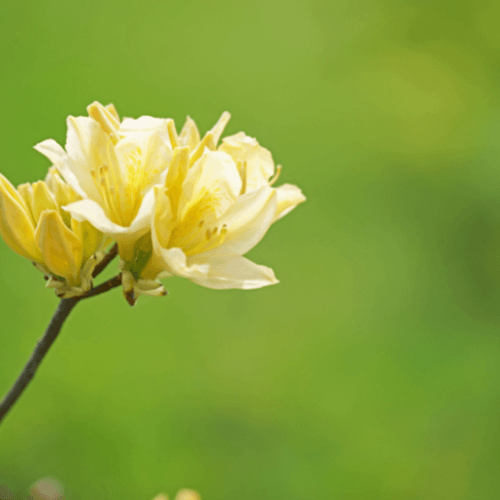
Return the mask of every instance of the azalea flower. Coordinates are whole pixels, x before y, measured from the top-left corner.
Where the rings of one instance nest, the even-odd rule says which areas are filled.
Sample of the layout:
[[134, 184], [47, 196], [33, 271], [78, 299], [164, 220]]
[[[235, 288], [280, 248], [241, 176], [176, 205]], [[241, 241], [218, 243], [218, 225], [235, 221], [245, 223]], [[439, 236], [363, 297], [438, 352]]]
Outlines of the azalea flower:
[[217, 289], [235, 288], [246, 289], [258, 288], [278, 282], [272, 269], [252, 262], [243, 256], [260, 241], [271, 225], [305, 199], [298, 187], [286, 184], [278, 188], [272, 187], [281, 169], [275, 169], [271, 154], [255, 140], [242, 133], [223, 139], [222, 144], [216, 147], [230, 114], [226, 112], [202, 140], [195, 124], [189, 117], [179, 137], [172, 136], [173, 156], [167, 175], [165, 185], [154, 187], [155, 203], [151, 221], [152, 241], [152, 256], [140, 273], [143, 283], [150, 282], [157, 277], [178, 276], [185, 277], [200, 285]]
[[172, 156], [169, 131], [172, 127], [172, 120], [161, 119], [144, 116], [138, 119], [127, 118], [121, 121], [113, 105], [104, 106], [96, 102], [87, 108], [90, 117], [69, 117], [67, 121], [68, 132], [65, 150], [53, 140], [47, 140], [34, 147], [48, 158], [66, 181], [82, 198], [63, 207], [77, 220], [86, 221], [118, 243], [120, 257], [125, 261], [133, 259], [135, 243], [149, 230], [150, 216], [154, 200], [153, 185], [164, 182], [167, 168]]
[[89, 290], [92, 285], [92, 272], [95, 266], [104, 255], [103, 251], [108, 239], [88, 222], [80, 222], [60, 207], [78, 201], [81, 197], [67, 184], [62, 180], [55, 169], [51, 168], [44, 181], [22, 184], [17, 189], [0, 173], [0, 233], [10, 248], [22, 256], [32, 261], [38, 269], [44, 273], [48, 280], [47, 286], [55, 288], [58, 296], [66, 298], [79, 295]]

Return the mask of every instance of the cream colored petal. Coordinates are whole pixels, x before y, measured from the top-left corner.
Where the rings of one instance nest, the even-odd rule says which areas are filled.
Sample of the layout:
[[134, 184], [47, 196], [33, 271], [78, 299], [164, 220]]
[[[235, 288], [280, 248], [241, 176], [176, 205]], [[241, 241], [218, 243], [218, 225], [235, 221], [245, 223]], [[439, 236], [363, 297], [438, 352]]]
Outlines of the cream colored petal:
[[197, 127], [194, 121], [188, 116], [179, 136], [179, 146], [188, 146], [192, 152], [194, 150], [200, 141], [200, 135]]
[[296, 186], [288, 184], [284, 184], [276, 189], [277, 197], [277, 206], [276, 213], [274, 221], [278, 220], [288, 213], [299, 204], [305, 201], [306, 199], [301, 190]]
[[217, 247], [202, 254], [209, 258], [209, 256], [222, 256], [226, 254], [233, 255], [243, 255], [256, 245], [263, 237], [272, 223], [276, 212], [276, 202], [277, 196], [274, 189], [267, 187], [256, 190], [240, 196], [227, 212], [217, 223], [217, 227], [221, 228], [225, 226], [227, 232], [223, 243]]
[[118, 137], [117, 132], [120, 125], [119, 119], [114, 115], [113, 110], [116, 114], [114, 107], [110, 110], [105, 107], [100, 103], [96, 101], [87, 107], [87, 111], [90, 117], [101, 125], [101, 127], [103, 130], [110, 138], [115, 145], [118, 141]]
[[271, 154], [267, 149], [260, 146], [256, 139], [248, 136], [242, 132], [225, 138], [218, 150], [224, 151], [231, 155], [235, 161], [239, 160], [246, 163], [246, 191], [253, 190], [268, 184], [269, 178], [274, 174], [274, 162]]
[[83, 199], [70, 204], [62, 208], [71, 214], [77, 221], [87, 221], [97, 229], [103, 233], [113, 237], [114, 236], [128, 232], [129, 229], [116, 224], [109, 220], [101, 206], [93, 200]]
[[173, 214], [177, 214], [179, 202], [182, 192], [182, 186], [188, 171], [189, 152], [189, 148], [187, 147], [179, 147], [174, 149], [172, 161], [168, 169], [165, 185], [167, 187]]
[[74, 168], [72, 164], [72, 161], [62, 147], [53, 140], [49, 139], [38, 144], [33, 148], [48, 158], [53, 164], [60, 174], [65, 180], [80, 196], [85, 197], [87, 196], [78, 179], [74, 172]]
[[166, 119], [169, 136], [170, 142], [172, 149], [174, 149], [180, 146], [179, 144], [179, 140], [177, 132], [175, 127], [175, 123], [173, 119]]
[[160, 137], [163, 142], [172, 150], [173, 148], [171, 144], [169, 130], [169, 120], [147, 116], [143, 116], [137, 119], [127, 118], [126, 117], [120, 125], [118, 132], [119, 139], [127, 139], [125, 138], [133, 139], [143, 134], [154, 134]]
[[211, 130], [213, 136], [215, 147], [217, 147], [217, 145], [224, 130], [231, 117], [231, 115], [229, 112], [225, 111], [221, 116], [218, 121]]
[[200, 280], [205, 279], [209, 269], [209, 264], [204, 263], [188, 265], [186, 256], [180, 248], [174, 248], [168, 249], [160, 248], [160, 255], [163, 261], [164, 271], [174, 275], [187, 278], [191, 280]]
[[151, 223], [153, 250], [157, 251], [160, 247], [167, 248], [172, 230], [172, 225], [171, 223], [174, 217], [169, 197], [165, 194], [165, 188], [159, 187], [154, 187], [154, 194], [155, 200]]
[[209, 207], [215, 217], [220, 217], [234, 202], [240, 193], [242, 182], [235, 163], [227, 153], [210, 151], [206, 149], [203, 155], [188, 172], [184, 181], [179, 206], [180, 218], [185, 218], [192, 210], [195, 205], [197, 206], [206, 198], [205, 206]]
[[128, 229], [130, 233], [138, 233], [143, 231], [149, 228], [150, 224], [151, 215], [153, 211], [154, 203], [154, 193], [155, 185], [146, 193], [142, 200], [142, 202], [138, 212], [135, 218], [132, 222]]
[[117, 157], [123, 168], [127, 185], [142, 194], [148, 190], [152, 185], [160, 182], [160, 175], [167, 169], [168, 165], [172, 158], [172, 152], [168, 137], [168, 132], [166, 140], [156, 129], [152, 131], [141, 131], [124, 137], [115, 147]]
[[78, 284], [79, 280], [80, 269], [82, 261], [82, 244], [73, 232], [67, 228], [58, 212], [51, 210], [47, 210], [42, 212], [38, 226], [35, 235], [36, 240], [42, 254], [44, 263], [54, 275], [63, 277], [74, 285]]
[[119, 123], [121, 121], [118, 113], [115, 107], [112, 103], [110, 103], [104, 107]]
[[[87, 117], [76, 117], [69, 116], [67, 122], [68, 130], [67, 135], [66, 150], [71, 160], [69, 167], [77, 179], [82, 189], [88, 197], [102, 204], [103, 200], [100, 191], [98, 176], [100, 169], [106, 166], [109, 170], [112, 181], [116, 188], [120, 187], [119, 180], [124, 176], [114, 152], [114, 145], [110, 138], [96, 121]], [[66, 176], [61, 172], [68, 183], [73, 186]]]
[[[27, 214], [26, 210], [11, 193], [7, 186], [8, 181], [2, 175], [0, 179], [7, 182], [0, 182], [0, 232], [7, 245], [14, 251], [20, 255], [33, 261], [42, 262], [42, 257], [35, 243], [35, 232], [31, 217]], [[21, 200], [23, 205], [25, 203]]]
[[191, 168], [194, 164], [202, 155], [206, 148], [209, 150], [214, 151], [215, 149], [215, 143], [213, 135], [211, 131], [209, 131], [198, 144], [194, 150], [191, 154], [189, 160], [189, 168]]
[[[221, 257], [214, 257], [208, 260], [209, 268], [208, 273], [202, 276], [196, 275], [189, 278], [198, 284], [209, 288], [218, 289], [254, 289], [278, 283], [273, 270], [265, 266], [258, 265], [241, 256], [223, 256]], [[199, 256], [188, 258], [188, 263], [192, 266], [203, 263]]]

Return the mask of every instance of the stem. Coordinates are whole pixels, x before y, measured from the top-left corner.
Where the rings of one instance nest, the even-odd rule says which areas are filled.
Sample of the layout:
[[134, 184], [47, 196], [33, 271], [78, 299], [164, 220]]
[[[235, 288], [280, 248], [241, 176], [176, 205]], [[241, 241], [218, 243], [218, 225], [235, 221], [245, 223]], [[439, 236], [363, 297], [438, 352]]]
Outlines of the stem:
[[21, 395], [34, 376], [38, 367], [54, 341], [55, 341], [64, 322], [79, 299], [75, 298], [61, 300], [51, 320], [43, 337], [38, 341], [37, 345], [24, 369], [0, 405], [0, 423], [5, 416]]
[[116, 256], [118, 253], [118, 245], [116, 242], [99, 264], [97, 264], [94, 270], [92, 275], [93, 277], [97, 277], [107, 266]]
[[98, 295], [104, 293], [121, 284], [121, 274], [111, 279], [88, 291], [85, 295], [61, 300], [49, 324], [43, 337], [39, 339], [36, 347], [20, 375], [3, 400], [0, 404], [0, 423], [19, 398], [33, 378], [39, 366], [57, 337], [65, 321], [74, 307], [80, 300]]

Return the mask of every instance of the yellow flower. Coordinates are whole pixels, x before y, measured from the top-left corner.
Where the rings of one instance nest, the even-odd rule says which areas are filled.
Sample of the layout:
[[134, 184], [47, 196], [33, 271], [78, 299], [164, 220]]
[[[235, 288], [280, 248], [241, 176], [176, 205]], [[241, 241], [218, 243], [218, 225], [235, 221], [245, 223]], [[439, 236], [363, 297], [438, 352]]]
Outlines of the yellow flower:
[[152, 186], [164, 182], [168, 165], [172, 155], [169, 133], [172, 127], [172, 121], [144, 116], [138, 119], [124, 119], [121, 123], [113, 105], [104, 106], [96, 102], [87, 108], [90, 117], [69, 117], [67, 121], [68, 129], [66, 151], [53, 140], [47, 140], [34, 147], [48, 157], [68, 184], [81, 196], [81, 200], [69, 204], [64, 208], [76, 219], [89, 222], [96, 228], [117, 241], [121, 258], [126, 261], [133, 258], [135, 245], [138, 239], [149, 231], [150, 216], [154, 200]]
[[16, 188], [0, 173], [0, 232], [10, 248], [22, 256], [32, 261], [48, 278], [48, 286], [56, 288], [56, 293], [63, 298], [79, 295], [90, 289], [92, 282], [92, 272], [98, 260], [102, 255], [102, 249], [106, 242], [104, 236], [87, 222], [80, 222], [71, 217], [69, 213], [61, 211], [61, 206], [80, 200], [80, 196], [60, 178], [55, 169], [51, 168], [45, 180], [21, 185]]
[[175, 275], [185, 277], [203, 286], [218, 289], [236, 288], [250, 289], [278, 283], [272, 269], [253, 263], [242, 256], [260, 241], [271, 225], [305, 199], [298, 187], [290, 185], [273, 188], [273, 184], [280, 172], [279, 167], [275, 176], [275, 168], [270, 152], [259, 145], [257, 141], [241, 133], [225, 138], [217, 149], [217, 144], [230, 115], [225, 112], [217, 124], [201, 140], [196, 126], [192, 120], [188, 119], [179, 137], [171, 138], [174, 151], [164, 187], [155, 186], [155, 203], [151, 223], [153, 256], [142, 270], [141, 277], [145, 280]]

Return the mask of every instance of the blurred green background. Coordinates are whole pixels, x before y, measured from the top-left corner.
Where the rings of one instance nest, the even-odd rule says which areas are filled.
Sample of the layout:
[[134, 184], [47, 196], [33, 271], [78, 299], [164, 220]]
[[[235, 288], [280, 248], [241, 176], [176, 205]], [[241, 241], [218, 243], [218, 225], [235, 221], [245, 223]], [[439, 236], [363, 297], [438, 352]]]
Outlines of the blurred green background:
[[[48, 163], [31, 146], [50, 137], [64, 144], [67, 115], [83, 115], [91, 101], [113, 102], [122, 116], [149, 115], [174, 118], [180, 129], [188, 113], [205, 133], [225, 109], [233, 113], [227, 134], [242, 130], [258, 139], [284, 168], [280, 181], [300, 185], [309, 200], [274, 226], [248, 257], [275, 269], [280, 285], [248, 292], [208, 290], [177, 278], [164, 281], [171, 295], [160, 300], [142, 296], [135, 308], [129, 308], [118, 290], [78, 305], [26, 393], [0, 427], [0, 482], [21, 493], [42, 475], [58, 478], [66, 486], [66, 499], [150, 499], [161, 490], [172, 494], [183, 486], [199, 490], [204, 500], [307, 499], [499, 499], [500, 492], [500, 58], [499, 3], [494, 1], [276, 0], [245, 2], [186, 0], [180, 3], [159, 0], [66, 2], [49, 0], [5, 3], [0, 19], [2, 172], [15, 184], [44, 178]], [[5, 393], [17, 376], [58, 304], [39, 272], [0, 243], [0, 393]]]

